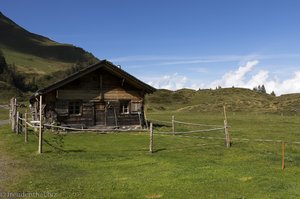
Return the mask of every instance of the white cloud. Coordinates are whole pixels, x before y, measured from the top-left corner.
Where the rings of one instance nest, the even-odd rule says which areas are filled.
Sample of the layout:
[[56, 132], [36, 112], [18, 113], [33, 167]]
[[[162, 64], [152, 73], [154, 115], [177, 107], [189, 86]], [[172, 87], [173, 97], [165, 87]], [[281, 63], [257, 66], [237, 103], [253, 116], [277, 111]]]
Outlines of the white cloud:
[[279, 80], [276, 76], [270, 77], [269, 71], [264, 70], [260, 70], [255, 74], [251, 76], [250, 74], [254, 71], [255, 66], [259, 63], [256, 59], [253, 61], [248, 61], [245, 65], [240, 67], [235, 71], [230, 71], [224, 74], [220, 80], [213, 81], [210, 87], [215, 88], [216, 86], [227, 87], [231, 87], [231, 86], [247, 88], [251, 89], [259, 85], [265, 85], [266, 89], [268, 93], [275, 91], [275, 93], [279, 95], [289, 93], [295, 93], [300, 92], [300, 71], [294, 72], [294, 76], [290, 79], [283, 80]]
[[169, 65], [180, 64], [184, 64], [191, 63], [189, 64], [204, 63], [220, 62], [237, 61], [249, 57], [249, 55], [222, 55], [202, 56], [165, 56], [149, 55], [146, 55], [142, 56], [137, 56], [117, 57], [108, 59], [114, 62], [132, 62], [147, 61], [147, 62], [151, 61], [151, 62], [156, 60], [157, 64]]
[[227, 72], [219, 79], [206, 84], [198, 80], [188, 78], [188, 76], [180, 75], [178, 73], [174, 73], [170, 75], [165, 75], [153, 77], [146, 77], [142, 79], [147, 82], [151, 85], [157, 88], [162, 88], [172, 90], [176, 90], [184, 88], [198, 89], [201, 88], [216, 88], [217, 86], [226, 87], [239, 87], [252, 89], [259, 85], [264, 85], [268, 93], [270, 93], [273, 91], [278, 95], [290, 93], [300, 93], [300, 71], [295, 71], [291, 78], [284, 79], [280, 79], [276, 76], [271, 75], [270, 71], [262, 69], [258, 70], [259, 61], [254, 59], [253, 61], [249, 61], [235, 70]]
[[276, 91], [281, 94], [286, 93], [299, 93], [300, 91], [300, 71], [296, 71], [295, 73], [294, 71], [294, 76], [290, 79], [285, 80], [281, 82], [271, 82], [273, 81], [268, 82], [267, 86], [274, 86], [274, 90], [278, 90]]
[[152, 78], [151, 79], [153, 80], [147, 83], [157, 88], [160, 88], [172, 90], [176, 90], [187, 87], [190, 87], [190, 82], [186, 76], [179, 75], [176, 73], [175, 73], [171, 75], [165, 75], [160, 77]]
[[241, 66], [235, 71], [229, 71], [228, 73], [224, 74], [222, 78], [219, 80], [217, 80], [212, 83], [212, 87], [220, 86], [224, 87], [228, 87], [233, 86], [243, 87], [245, 83], [246, 75], [253, 70], [254, 66], [258, 64], [259, 62], [256, 60], [252, 61], [250, 61], [245, 64], [245, 66]]
[[248, 81], [247, 85], [253, 88], [256, 86], [264, 84], [267, 82], [269, 76], [269, 72], [265, 70], [262, 70], [260, 71], [256, 74], [252, 76], [252, 78]]
[[246, 60], [257, 59], [261, 60], [270, 59], [294, 58], [299, 58], [300, 54], [295, 53], [285, 54], [265, 54], [251, 53], [253, 54], [237, 55], [231, 54], [219, 55], [197, 56], [177, 56], [171, 55], [172, 56], [150, 55], [141, 55], [135, 56], [113, 57], [109, 59], [109, 60], [113, 62], [129, 62], [148, 61], [146, 62], [153, 61], [168, 61], [163, 64], [175, 64], [196, 63], [203, 63], [222, 62], [226, 62], [237, 61]]
[[[183, 65], [189, 65], [207, 63], [218, 63], [235, 62], [251, 60], [266, 60], [283, 59], [300, 58], [300, 54], [293, 53], [289, 54], [263, 54], [251, 53], [253, 54], [239, 55], [219, 55], [197, 56], [178, 56], [170, 55], [172, 56], [150, 55], [129, 56], [119, 57], [113, 57], [108, 59], [118, 65], [127, 65], [129, 68], [145, 68], [149, 67]], [[129, 67], [127, 63], [130, 63]]]

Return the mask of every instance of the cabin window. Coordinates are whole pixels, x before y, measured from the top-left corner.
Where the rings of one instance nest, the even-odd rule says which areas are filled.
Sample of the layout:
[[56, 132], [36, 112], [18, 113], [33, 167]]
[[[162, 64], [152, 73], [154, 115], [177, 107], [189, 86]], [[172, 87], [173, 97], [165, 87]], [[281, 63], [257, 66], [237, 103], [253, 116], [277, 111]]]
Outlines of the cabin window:
[[133, 102], [135, 101], [131, 102], [131, 113], [135, 114], [140, 113], [141, 113], [142, 109], [142, 103], [140, 102]]
[[77, 101], [71, 101], [73, 102], [69, 102], [68, 110], [70, 115], [79, 115], [81, 112], [81, 102]]
[[129, 102], [131, 101], [127, 100], [124, 100], [120, 101], [120, 113], [123, 114], [129, 114]]

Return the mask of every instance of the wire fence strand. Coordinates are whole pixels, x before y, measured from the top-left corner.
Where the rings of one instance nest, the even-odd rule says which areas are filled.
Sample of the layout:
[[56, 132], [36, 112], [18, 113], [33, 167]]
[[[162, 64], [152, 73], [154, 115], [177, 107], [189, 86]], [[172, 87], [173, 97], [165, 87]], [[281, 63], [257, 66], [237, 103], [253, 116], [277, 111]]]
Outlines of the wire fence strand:
[[90, 131], [103, 133], [116, 132], [139, 132], [148, 131], [144, 129], [111, 129], [113, 128], [107, 129], [108, 128], [104, 129], [101, 128], [97, 129], [88, 128], [86, 129], [74, 128], [70, 127], [60, 126], [48, 124], [44, 124], [45, 127], [55, 128], [63, 130], [80, 131], [85, 131], [83, 132]]
[[221, 125], [215, 125], [203, 124], [191, 123], [185, 122], [174, 120], [175, 123], [183, 124], [188, 125], [198, 126], [213, 127], [224, 127]]
[[183, 134], [189, 134], [203, 132], [208, 132], [222, 130], [225, 128], [215, 128], [213, 129], [208, 129], [200, 130], [196, 130], [184, 132], [158, 132], [155, 134], [180, 134], [178, 135]]

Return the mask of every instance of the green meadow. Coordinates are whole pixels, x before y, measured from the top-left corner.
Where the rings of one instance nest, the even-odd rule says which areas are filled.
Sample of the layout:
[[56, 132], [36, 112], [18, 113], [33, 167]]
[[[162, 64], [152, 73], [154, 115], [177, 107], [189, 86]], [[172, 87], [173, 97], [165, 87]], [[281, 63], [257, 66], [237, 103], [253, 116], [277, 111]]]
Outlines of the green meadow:
[[[219, 88], [214, 89], [183, 89], [176, 91], [160, 89], [145, 98], [147, 119], [153, 122], [154, 130], [154, 153], [149, 153], [149, 132], [128, 132], [103, 134], [90, 132], [79, 133], [65, 132], [57, 133], [47, 129], [44, 133], [43, 154], [38, 154], [38, 139], [36, 133], [30, 129], [28, 143], [24, 143], [24, 134], [14, 134], [6, 121], [8, 117], [8, 110], [0, 108], [0, 198], [46, 198], [69, 199], [205, 199], [265, 199], [300, 198], [300, 93], [277, 96], [242, 88]], [[0, 13], [0, 26], [7, 30], [0, 43], [1, 52], [7, 63], [24, 81], [20, 86], [3, 77], [0, 83], [0, 105], [8, 104], [10, 97], [14, 96], [26, 106], [32, 93], [25, 93], [24, 85], [31, 83], [41, 88], [47, 86], [84, 66], [99, 61], [92, 54], [74, 46], [66, 44], [61, 44], [38, 35], [32, 34], [11, 21]], [[223, 106], [226, 105], [229, 129], [232, 145], [229, 149], [225, 147], [224, 129], [211, 130], [223, 127], [224, 119]], [[186, 132], [178, 135], [165, 134], [172, 131], [172, 115], [175, 119], [174, 132]], [[282, 142], [285, 147], [285, 168], [282, 170]]]
[[[278, 114], [232, 113], [228, 112], [228, 120], [233, 143], [231, 148], [225, 147], [223, 130], [186, 134], [181, 136], [160, 134], [160, 132], [168, 132], [172, 129], [169, 123], [154, 122], [154, 153], [149, 153], [149, 132], [100, 134], [94, 133], [70, 133], [58, 135], [49, 131], [45, 132], [44, 153], [39, 155], [37, 151], [38, 143], [34, 132], [30, 130], [29, 142], [24, 144], [24, 135], [17, 135], [11, 132], [9, 126], [1, 126], [0, 135], [1, 144], [0, 149], [3, 159], [8, 162], [5, 168], [9, 174], [3, 183], [2, 190], [13, 193], [39, 193], [54, 194], [56, 198], [171, 198], [300, 198], [300, 144], [294, 143], [300, 140], [300, 116], [286, 116]], [[217, 113], [201, 113], [157, 111], [148, 113], [147, 118], [154, 120], [170, 121], [173, 114], [178, 121], [215, 125], [223, 125], [224, 116], [221, 111]], [[175, 131], [183, 131], [196, 130], [195, 126], [175, 124]], [[282, 143], [275, 140], [285, 140], [285, 170], [281, 169]], [[255, 139], [266, 139], [270, 141], [255, 141]]]

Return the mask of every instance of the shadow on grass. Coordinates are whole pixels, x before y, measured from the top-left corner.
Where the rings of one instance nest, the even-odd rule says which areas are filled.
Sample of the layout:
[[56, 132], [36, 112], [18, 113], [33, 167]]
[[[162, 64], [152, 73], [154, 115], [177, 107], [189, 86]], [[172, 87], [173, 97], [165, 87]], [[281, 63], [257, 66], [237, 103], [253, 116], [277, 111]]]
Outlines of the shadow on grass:
[[64, 152], [71, 153], [79, 153], [88, 152], [85, 150], [80, 150], [82, 149], [74, 150], [70, 149], [72, 150], [64, 150]]
[[160, 124], [154, 123], [153, 126], [155, 128], [167, 127], [171, 127], [171, 125], [164, 124]]
[[157, 153], [161, 151], [168, 151], [166, 152], [171, 151], [169, 152], [174, 151], [179, 151], [188, 150], [186, 151], [190, 150], [205, 149], [203, 148], [209, 149], [211, 147], [218, 147], [222, 148], [224, 146], [220, 144], [199, 144], [197, 145], [184, 147], [184, 146], [175, 147], [167, 148], [160, 148], [153, 151], [153, 153]]
[[157, 149], [152, 152], [154, 153], [158, 153], [158, 152], [167, 150], [167, 148], [159, 148], [161, 149]]
[[82, 149], [75, 150], [71, 149], [69, 150], [60, 149], [57, 149], [53, 150], [49, 150], [42, 152], [45, 153], [58, 153], [56, 152], [61, 153], [84, 153], [88, 151], [84, 150], [80, 150]]

